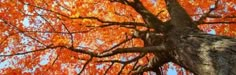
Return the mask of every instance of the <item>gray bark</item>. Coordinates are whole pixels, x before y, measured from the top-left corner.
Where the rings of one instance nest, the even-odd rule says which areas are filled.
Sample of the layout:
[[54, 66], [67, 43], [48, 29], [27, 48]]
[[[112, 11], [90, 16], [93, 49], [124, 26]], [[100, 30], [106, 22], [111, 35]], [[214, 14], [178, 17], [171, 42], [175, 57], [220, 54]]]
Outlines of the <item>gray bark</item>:
[[172, 19], [171, 20], [171, 24], [176, 27], [173, 28], [168, 34], [168, 39], [170, 39], [173, 44], [172, 46], [174, 46], [172, 55], [173, 59], [172, 61], [184, 67], [192, 72], [197, 75], [236, 75], [236, 41], [235, 39], [223, 36], [220, 36], [205, 34], [200, 31], [196, 29], [196, 27], [190, 17], [177, 1], [178, 0], [166, 0], [167, 5]]
[[[171, 21], [168, 21], [171, 23], [165, 23], [173, 27], [166, 32], [162, 38], [161, 39], [158, 35], [155, 39], [155, 35], [152, 35], [151, 36], [151, 37], [146, 38], [151, 34], [147, 34], [146, 34], [145, 38], [144, 36], [142, 36], [145, 44], [147, 45], [145, 46], [155, 45], [159, 45], [155, 43], [164, 43], [167, 48], [171, 48], [166, 52], [161, 52], [158, 52], [154, 54], [158, 57], [155, 62], [150, 62], [152, 63], [148, 64], [153, 66], [146, 66], [149, 67], [162, 66], [164, 60], [164, 62], [171, 61], [189, 70], [196, 75], [236, 75], [236, 39], [223, 36], [211, 35], [200, 31], [193, 22], [190, 17], [177, 1], [178, 0], [165, 0], [167, 4], [168, 10], [171, 17]], [[170, 58], [166, 57], [167, 56], [170, 56]], [[164, 54], [165, 56], [162, 55]], [[162, 64], [159, 63], [161, 62]]]
[[129, 5], [135, 9], [143, 18], [148, 27], [155, 29], [155, 32], [145, 31], [144, 32], [140, 31], [136, 37], [141, 38], [144, 42], [144, 47], [153, 46], [157, 46], [164, 45], [165, 50], [162, 49], [161, 53], [159, 49], [155, 52], [155, 56], [146, 66], [142, 66], [135, 70], [134, 75], [137, 74], [143, 73], [144, 71], [148, 71], [152, 70], [158, 74], [162, 74], [160, 72], [152, 69], [157, 69], [164, 64], [171, 61], [181, 66], [190, 71], [196, 75], [236, 75], [236, 39], [224, 36], [213, 35], [207, 34], [198, 29], [197, 26], [185, 10], [179, 3], [178, 0], [165, 0], [169, 14], [170, 14], [171, 20], [166, 22], [162, 22], [155, 16], [145, 8], [139, 0], [135, 0], [132, 2], [125, 0], [114, 0], [125, 4]]
[[220, 36], [209, 35], [203, 34], [188, 34], [190, 35], [185, 35], [175, 39], [173, 39], [175, 48], [174, 48], [172, 56], [173, 58], [172, 62], [176, 63], [184, 67], [192, 72], [197, 75], [236, 75], [236, 40], [231, 38]]

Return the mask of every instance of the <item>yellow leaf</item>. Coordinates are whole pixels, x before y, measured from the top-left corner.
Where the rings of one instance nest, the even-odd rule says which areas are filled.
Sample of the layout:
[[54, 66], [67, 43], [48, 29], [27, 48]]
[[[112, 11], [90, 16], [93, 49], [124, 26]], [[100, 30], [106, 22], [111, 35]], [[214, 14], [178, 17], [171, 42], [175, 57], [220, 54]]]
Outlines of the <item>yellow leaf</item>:
[[72, 18], [81, 16], [80, 15], [80, 13], [78, 11], [77, 13], [69, 17], [71, 17]]
[[52, 41], [52, 43], [53, 41], [55, 45], [64, 45], [69, 43], [69, 39], [64, 38], [60, 36], [55, 36]]

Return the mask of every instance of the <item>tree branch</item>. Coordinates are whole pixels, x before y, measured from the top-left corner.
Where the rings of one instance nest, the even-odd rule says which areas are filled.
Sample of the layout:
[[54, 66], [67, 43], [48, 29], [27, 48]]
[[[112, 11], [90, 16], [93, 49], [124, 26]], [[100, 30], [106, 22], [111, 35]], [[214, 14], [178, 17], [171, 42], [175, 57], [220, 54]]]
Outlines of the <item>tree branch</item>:
[[[52, 65], [51, 63], [52, 67], [58, 59], [58, 57], [61, 55], [58, 54], [55, 59], [54, 58]], [[48, 71], [50, 67], [48, 68], [47, 69], [46, 71]]]
[[34, 50], [20, 53], [12, 54], [4, 55], [0, 55], [0, 57], [4, 57], [18, 55], [23, 55], [36, 52], [42, 51], [50, 49], [59, 48], [59, 47], [64, 48], [63, 46], [59, 46], [49, 47], [52, 45], [45, 47], [46, 48], [38, 49]]
[[194, 24], [191, 18], [185, 10], [179, 3], [177, 0], [165, 0], [167, 7], [167, 9], [170, 15], [171, 19], [171, 24], [172, 24], [177, 28], [184, 29], [182, 28], [187, 28], [189, 27], [194, 29], [199, 30], [197, 26], [195, 25]]
[[81, 49], [77, 49], [73, 48], [72, 47], [68, 48], [65, 46], [52, 46], [50, 45], [44, 48], [31, 51], [24, 52], [20, 53], [5, 55], [0, 55], [0, 57], [12, 56], [17, 55], [22, 55], [35, 52], [42, 51], [49, 49], [59, 48], [63, 48], [70, 49], [72, 51], [85, 54], [89, 55], [93, 57], [99, 57], [97, 58], [107, 57], [122, 53], [144, 53], [142, 52], [146, 53], [159, 52], [166, 51], [166, 47], [162, 46], [157, 46], [145, 47], [141, 47], [125, 48], [119, 48], [113, 51], [101, 53], [97, 53], [90, 51]]
[[138, 64], [138, 60], [137, 59], [133, 66], [132, 70], [129, 71], [128, 75], [130, 75], [133, 70], [135, 70], [136, 65]]
[[63, 22], [62, 24], [65, 28], [69, 34], [70, 35], [71, 43], [71, 47], [74, 47], [74, 38], [71, 32]]
[[24, 33], [23, 32], [22, 30], [21, 30], [17, 27], [13, 25], [9, 22], [5, 21], [7, 20], [2, 19], [6, 25], [8, 25], [12, 27], [24, 35], [32, 39], [45, 46], [48, 46], [46, 45], [42, 42], [35, 38], [34, 38], [31, 36]]
[[126, 48], [120, 48], [116, 50], [109, 52], [102, 53], [97, 56], [101, 57], [105, 57], [115, 55], [121, 53], [141, 53], [139, 52], [144, 53], [159, 52], [167, 50], [166, 49], [166, 47], [162, 46], [152, 46], [148, 47], [140, 47]]
[[126, 39], [118, 44], [115, 45], [109, 49], [102, 52], [103, 53], [108, 52], [114, 49], [127, 42], [133, 39], [133, 37]]
[[102, 20], [96, 17], [84, 17], [80, 16], [76, 17], [71, 17], [66, 15], [52, 10], [37, 6], [30, 4], [28, 4], [24, 3], [24, 4], [35, 7], [41, 9], [54, 13], [63, 17], [65, 17], [71, 19], [85, 19], [96, 20], [107, 25], [136, 25], [145, 26], [145, 24], [144, 23], [132, 22], [121, 22], [107, 21]]
[[112, 63], [108, 68], [108, 70], [107, 68], [104, 74], [105, 75], [106, 75], [106, 74], [110, 68], [114, 65], [114, 62], [112, 62]]
[[146, 27], [150, 28], [154, 28], [156, 32], [162, 32], [162, 33], [166, 31], [166, 29], [162, 21], [157, 18], [156, 16], [146, 9], [143, 5], [139, 0], [135, 0], [132, 2], [130, 2], [126, 0], [111, 0], [111, 2], [117, 2], [131, 6], [133, 8], [134, 8], [135, 11], [139, 13], [142, 17], [146, 25]]
[[157, 13], [156, 17], [157, 17], [163, 12], [165, 11], [163, 10], [161, 11], [158, 13]]
[[92, 61], [93, 57], [91, 56], [89, 60], [86, 62], [81, 70], [78, 74], [78, 75], [82, 75], [81, 74], [89, 62]]
[[110, 62], [115, 63], [128, 64], [130, 63], [138, 60], [146, 55], [146, 53], [142, 53], [136, 57], [132, 59], [127, 61], [117, 60], [106, 60], [96, 61], [99, 62]]
[[91, 51], [80, 49], [71, 48], [73, 47], [67, 48], [75, 52], [87, 54], [91, 56], [100, 58], [105, 57], [107, 57], [122, 53], [148, 53], [159, 52], [166, 51], [167, 49], [164, 45], [161, 45], [157, 46], [143, 47], [139, 47], [125, 48], [119, 48], [115, 50], [107, 52], [101, 53], [97, 54], [99, 53], [95, 53]]
[[217, 0], [214, 5], [215, 7], [214, 8], [210, 8], [210, 10], [206, 13], [201, 16], [203, 17], [199, 17], [201, 18], [195, 23], [200, 24], [210, 15], [211, 12], [217, 9], [219, 2], [219, 0]]
[[[163, 60], [163, 58], [155, 56], [155, 57], [152, 58], [150, 62], [149, 60], [149, 63], [143, 66], [138, 66], [137, 69], [131, 72], [132, 75], [136, 75], [144, 72], [154, 70], [155, 71], [161, 66], [164, 64], [162, 58]], [[157, 73], [157, 75], [161, 75], [161, 73]], [[164, 62], [166, 62], [165, 59]], [[159, 70], [158, 70], [159, 72], [161, 71]]]
[[82, 33], [87, 33], [91, 31], [93, 29], [91, 29], [87, 31], [83, 31], [73, 32], [68, 33], [70, 32], [60, 32], [54, 31], [56, 32], [52, 31], [54, 32], [48, 31], [23, 31], [21, 32], [28, 33], [56, 33], [65, 34], [69, 34]]
[[43, 19], [49, 24], [53, 31], [57, 31], [56, 30], [52, 25], [51, 22], [50, 22], [44, 17], [42, 17], [44, 16], [38, 13], [38, 12], [34, 10], [37, 14], [39, 16]]
[[121, 75], [122, 72], [124, 68], [127, 64], [123, 64], [123, 65], [117, 75]]

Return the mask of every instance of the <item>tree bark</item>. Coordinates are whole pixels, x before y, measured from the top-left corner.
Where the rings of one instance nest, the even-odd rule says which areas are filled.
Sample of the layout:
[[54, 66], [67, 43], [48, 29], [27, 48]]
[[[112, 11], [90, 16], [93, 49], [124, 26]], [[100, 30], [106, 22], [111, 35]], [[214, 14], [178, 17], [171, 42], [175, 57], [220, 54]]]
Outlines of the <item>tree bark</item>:
[[169, 36], [165, 37], [165, 41], [160, 42], [160, 38], [152, 38], [156, 36], [155, 35], [147, 34], [152, 37], [143, 36], [144, 43], [148, 45], [145, 46], [156, 45], [161, 45], [158, 43], [163, 43], [168, 50], [166, 50], [162, 52], [158, 52], [154, 53], [156, 57], [157, 58], [153, 58], [152, 62], [149, 63], [147, 67], [151, 68], [152, 70], [154, 66], [157, 70], [157, 68], [168, 62], [173, 62], [181, 66], [190, 71], [196, 75], [236, 75], [236, 39], [224, 36], [212, 35], [201, 32], [193, 32], [189, 31], [187, 32], [177, 33], [178, 31], [177, 30], [173, 30], [167, 34]]
[[[173, 26], [167, 34], [165, 34], [165, 38], [160, 40], [166, 40], [163, 42], [159, 42], [160, 43], [165, 43], [166, 47], [167, 47], [171, 48], [168, 53], [165, 54], [168, 55], [172, 58], [168, 59], [169, 60], [189, 70], [196, 75], [236, 75], [236, 39], [224, 36], [210, 35], [203, 32], [198, 29], [197, 28], [194, 24], [190, 17], [177, 1], [178, 0], [166, 0], [167, 5], [171, 18], [170, 24]], [[160, 53], [155, 53], [155, 55], [160, 57], [167, 58], [164, 56], [159, 56]], [[149, 38], [145, 40], [149, 40], [154, 38]], [[156, 64], [162, 65], [156, 61]], [[159, 43], [157, 42], [156, 41], [153, 45], [157, 45], [155, 43]], [[159, 38], [155, 38], [159, 40], [161, 39]], [[154, 36], [153, 34], [152, 37]]]
[[192, 72], [197, 75], [236, 75], [236, 39], [231, 38], [223, 36], [212, 35], [206, 34], [202, 32], [197, 29], [196, 28], [190, 17], [177, 1], [178, 0], [165, 0], [167, 4], [168, 10], [170, 12], [171, 18], [171, 24], [175, 27], [167, 34], [169, 39], [173, 47], [173, 53], [169, 55], [173, 56], [171, 61], [180, 65], [184, 67]]
[[195, 34], [191, 34], [185, 35], [175, 39], [174, 40], [172, 36], [171, 38], [173, 39], [175, 47], [174, 46], [173, 54], [171, 54], [173, 60], [170, 60], [173, 62], [180, 65], [180, 66], [184, 67], [192, 72], [197, 75], [236, 75], [236, 39], [228, 38], [229, 37], [210, 35], [197, 33]]
[[[141, 38], [144, 42], [144, 46], [146, 47], [151, 46], [155, 46], [164, 45], [167, 50], [163, 50], [163, 52], [157, 52], [153, 54], [155, 54], [155, 58], [154, 58], [145, 66], [140, 67], [136, 72], [135, 70], [136, 74], [142, 73], [144, 71], [148, 71], [154, 68], [154, 67], [157, 69], [165, 63], [170, 62], [170, 61], [175, 63], [183, 67], [188, 70], [189, 70], [196, 75], [236, 75], [236, 39], [224, 36], [213, 35], [207, 34], [199, 30], [196, 25], [191, 18], [187, 13], [181, 6], [177, 0], [165, 0], [169, 14], [170, 14], [171, 20], [164, 23], [160, 22], [160, 20], [156, 18], [153, 14], [146, 9], [144, 7], [140, 1], [138, 0], [134, 0], [134, 2], [130, 2], [125, 0], [120, 0], [123, 1], [123, 4], [127, 3], [137, 11], [143, 18], [146, 24], [149, 25], [148, 27], [154, 28], [156, 32], [140, 32], [138, 37], [137, 35], [136, 37]], [[160, 71], [152, 70], [160, 74], [161, 74]], [[164, 34], [162, 36], [158, 35], [160, 32]], [[169, 27], [166, 26], [171, 26]]]

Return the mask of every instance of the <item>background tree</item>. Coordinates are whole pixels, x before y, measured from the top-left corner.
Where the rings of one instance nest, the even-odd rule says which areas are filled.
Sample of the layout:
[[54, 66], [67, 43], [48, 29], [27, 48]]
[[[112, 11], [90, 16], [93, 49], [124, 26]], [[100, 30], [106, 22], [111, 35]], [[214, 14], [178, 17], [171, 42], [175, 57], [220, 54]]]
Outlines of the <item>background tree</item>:
[[[177, 68], [178, 74], [190, 74], [190, 72], [197, 75], [236, 75], [236, 40], [232, 38], [236, 35], [236, 14], [236, 0], [160, 0], [77, 0], [14, 0], [2, 0], [0, 3], [0, 24], [1, 28], [0, 33], [0, 62], [1, 60], [0, 72], [4, 74], [80, 74], [84, 75], [107, 74], [135, 74], [166, 74], [168, 66], [167, 62], [173, 62]], [[215, 31], [216, 35], [207, 34], [205, 33], [211, 31]], [[187, 69], [188, 71], [181, 69], [183, 68]]]

